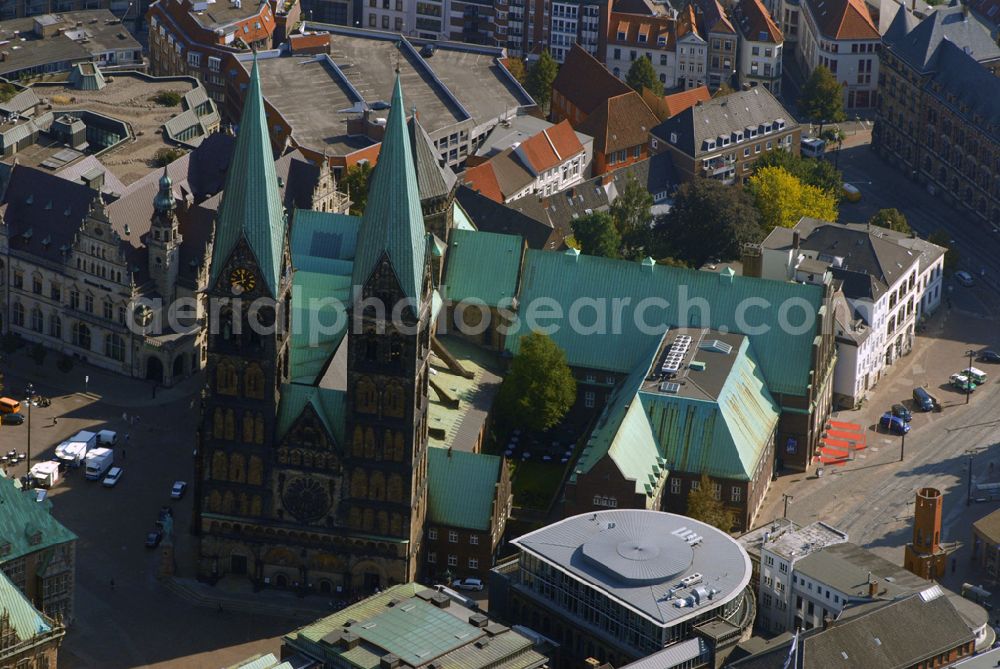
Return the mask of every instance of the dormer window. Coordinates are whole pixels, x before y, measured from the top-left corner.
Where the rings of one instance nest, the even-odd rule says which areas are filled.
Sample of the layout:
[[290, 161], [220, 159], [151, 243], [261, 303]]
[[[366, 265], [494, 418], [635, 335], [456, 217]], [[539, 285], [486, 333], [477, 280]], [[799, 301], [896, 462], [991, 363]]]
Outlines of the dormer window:
[[764, 125], [764, 134], [768, 134], [772, 132], [773, 128], [772, 124], [770, 123]]
[[658, 46], [666, 46], [667, 42], [667, 36], [665, 35], [659, 35], [657, 41]]
[[744, 137], [742, 132], [737, 132], [736, 134], [735, 132], [735, 137], [734, 141], [738, 143], [742, 141]]
[[775, 122], [777, 130], [781, 130], [785, 128], [785, 120], [783, 119], [777, 119]]
[[624, 41], [627, 39], [627, 35], [625, 31], [619, 30], [617, 34], [617, 39], [620, 41]]
[[677, 133], [671, 131], [670, 136], [670, 143], [675, 144], [677, 144], [678, 140], [678, 138]]
[[706, 150], [714, 150], [716, 147], [716, 142], [713, 140], [706, 140]]
[[728, 146], [731, 142], [729, 137], [728, 136], [724, 136], [720, 138], [721, 140], [721, 145], [724, 146]]

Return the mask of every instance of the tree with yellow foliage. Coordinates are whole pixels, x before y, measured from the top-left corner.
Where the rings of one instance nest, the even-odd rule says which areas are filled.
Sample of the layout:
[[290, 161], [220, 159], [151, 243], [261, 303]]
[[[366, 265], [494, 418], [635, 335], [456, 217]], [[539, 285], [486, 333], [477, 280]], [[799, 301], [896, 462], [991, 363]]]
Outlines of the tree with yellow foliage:
[[767, 167], [757, 171], [749, 180], [749, 190], [761, 215], [761, 224], [767, 232], [777, 226], [792, 227], [804, 216], [830, 221], [836, 221], [838, 214], [836, 200], [834, 196], [816, 187], [804, 183], [785, 169], [778, 167]]

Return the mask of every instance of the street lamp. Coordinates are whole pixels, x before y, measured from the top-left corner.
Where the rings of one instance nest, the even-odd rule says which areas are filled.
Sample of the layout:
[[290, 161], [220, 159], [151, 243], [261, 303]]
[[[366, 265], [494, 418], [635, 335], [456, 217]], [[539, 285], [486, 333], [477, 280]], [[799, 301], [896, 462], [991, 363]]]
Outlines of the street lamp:
[[28, 422], [26, 464], [27, 473], [30, 473], [31, 463], [31, 417], [32, 399], [34, 395], [34, 389], [33, 385], [30, 381], [25, 390], [28, 408]]
[[969, 449], [964, 452], [968, 457], [968, 467], [967, 490], [967, 506], [971, 506], [972, 496], [971, 498], [972, 490], [972, 477], [973, 457], [977, 454], [987, 449], [987, 447], [978, 447]]
[[[968, 377], [968, 374], [966, 374], [966, 387], [964, 388], [966, 396], [965, 404], [968, 404], [970, 400], [970, 394], [971, 396], [970, 387], [971, 381]], [[973, 358], [976, 352], [972, 349], [970, 349], [965, 352], [969, 359], [969, 364], [967, 370], [972, 368]]]
[[[903, 463], [905, 451], [905, 440], [907, 432], [903, 431], [901, 439], [901, 448], [899, 461]], [[905, 427], [905, 422], [904, 425]]]

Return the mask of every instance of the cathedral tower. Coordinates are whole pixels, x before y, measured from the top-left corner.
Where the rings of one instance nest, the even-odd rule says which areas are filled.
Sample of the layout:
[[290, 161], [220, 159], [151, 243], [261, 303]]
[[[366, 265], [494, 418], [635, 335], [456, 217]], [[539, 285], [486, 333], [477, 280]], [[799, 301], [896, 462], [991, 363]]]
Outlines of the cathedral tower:
[[346, 505], [350, 529], [385, 538], [395, 546], [399, 559], [387, 569], [372, 564], [370, 570], [354, 576], [354, 585], [367, 591], [390, 582], [405, 582], [415, 578], [419, 564], [427, 495], [427, 463], [428, 357], [430, 349], [431, 281], [422, 211], [400, 82], [397, 76], [385, 133], [370, 185], [368, 203], [360, 225], [352, 278], [355, 294], [349, 309], [350, 328], [347, 362], [346, 436], [351, 448], [345, 456], [345, 472], [349, 479]]
[[216, 577], [226, 574], [248, 574], [259, 580], [260, 561], [247, 554], [246, 541], [232, 537], [240, 522], [267, 516], [272, 503], [268, 480], [280, 386], [288, 380], [288, 328], [291, 276], [285, 213], [279, 190], [260, 85], [258, 67], [255, 59], [235, 145], [216, 222], [209, 283], [207, 386], [199, 431], [200, 487], [196, 492], [202, 541], [199, 569], [203, 576]]

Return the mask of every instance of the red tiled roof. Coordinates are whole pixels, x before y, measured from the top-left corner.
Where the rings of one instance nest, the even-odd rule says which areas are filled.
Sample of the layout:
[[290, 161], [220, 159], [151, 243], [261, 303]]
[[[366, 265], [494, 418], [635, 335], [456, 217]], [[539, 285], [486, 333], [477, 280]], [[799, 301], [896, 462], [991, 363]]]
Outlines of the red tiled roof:
[[697, 22], [693, 5], [689, 4], [678, 14], [676, 26], [676, 37], [679, 39], [689, 33], [693, 33], [701, 38], [701, 36], [698, 30]]
[[648, 140], [649, 131], [658, 123], [658, 119], [636, 92], [631, 90], [627, 93], [611, 98], [593, 112], [580, 126], [579, 131], [594, 137], [594, 151], [606, 154], [643, 144]]
[[669, 95], [663, 96], [663, 103], [666, 109], [668, 118], [676, 115], [693, 106], [699, 102], [706, 102], [711, 99], [711, 94], [706, 86], [699, 87]]
[[560, 164], [569, 158], [581, 152], [584, 148], [568, 120], [564, 120], [558, 124], [532, 136], [519, 145], [517, 151], [519, 155], [528, 165], [536, 175]]
[[822, 35], [830, 39], [847, 40], [876, 40], [881, 38], [877, 28], [873, 22], [864, 0], [818, 0], [807, 0], [807, 5]]
[[553, 83], [553, 89], [558, 92], [585, 115], [589, 115], [592, 111], [611, 97], [623, 94], [631, 90], [626, 84], [615, 76], [578, 44], [574, 44]]
[[[674, 24], [673, 20], [666, 16], [648, 16], [613, 12], [609, 24], [608, 44], [612, 44], [672, 50], [676, 48], [673, 28]], [[666, 44], [660, 44], [661, 35], [664, 39]], [[640, 35], [644, 35], [644, 41], [640, 41]]]
[[[780, 44], [783, 40], [783, 35], [760, 0], [740, 0], [736, 8], [737, 22], [744, 37], [750, 41], [765, 42]], [[760, 39], [761, 35], [766, 35], [767, 39]]]
[[500, 203], [504, 203], [504, 197], [490, 161], [482, 164], [468, 169], [461, 175], [462, 181], [474, 190], [494, 201]]
[[718, 0], [702, 0], [698, 3], [703, 17], [702, 27], [706, 32], [735, 34], [736, 32], [725, 11]]

